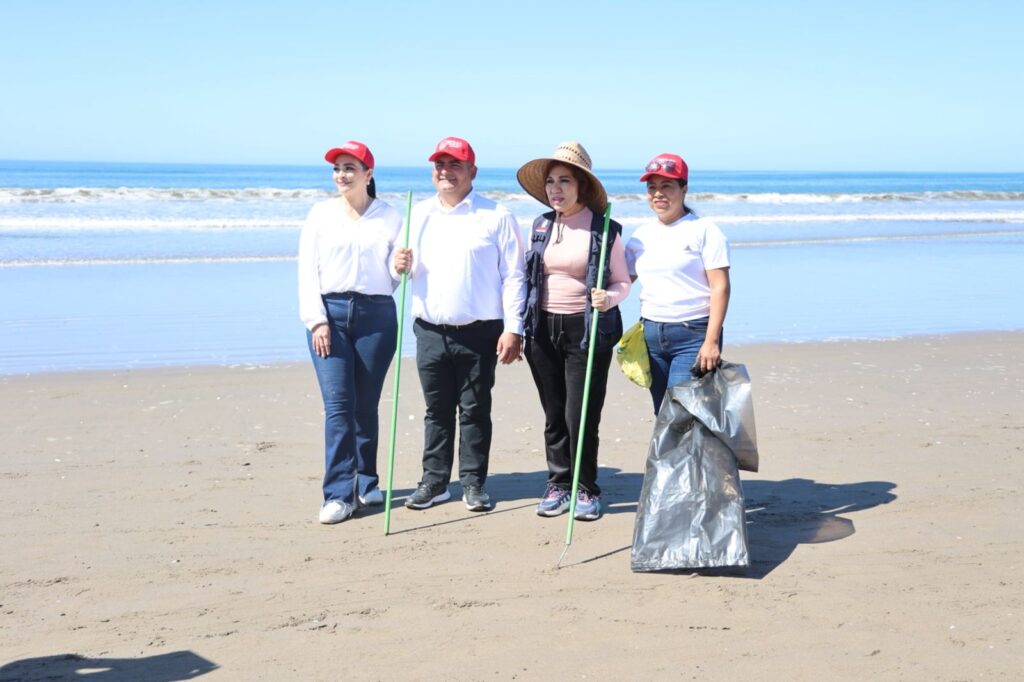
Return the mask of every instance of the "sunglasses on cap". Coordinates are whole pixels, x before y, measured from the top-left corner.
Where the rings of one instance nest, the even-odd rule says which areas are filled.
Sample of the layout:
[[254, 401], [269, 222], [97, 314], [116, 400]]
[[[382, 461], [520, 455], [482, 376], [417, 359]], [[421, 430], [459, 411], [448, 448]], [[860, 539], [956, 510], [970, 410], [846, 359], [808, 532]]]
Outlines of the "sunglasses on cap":
[[645, 169], [647, 173], [654, 173], [661, 171], [674, 174], [679, 172], [679, 165], [673, 160], [663, 160], [655, 159], [648, 164]]

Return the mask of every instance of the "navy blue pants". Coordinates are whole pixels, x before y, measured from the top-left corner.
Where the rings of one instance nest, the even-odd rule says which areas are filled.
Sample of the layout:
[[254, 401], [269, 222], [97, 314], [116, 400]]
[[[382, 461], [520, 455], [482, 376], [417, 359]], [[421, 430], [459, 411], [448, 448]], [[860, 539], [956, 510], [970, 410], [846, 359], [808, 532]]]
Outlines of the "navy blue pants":
[[330, 329], [331, 350], [329, 357], [321, 358], [312, 348], [312, 333], [307, 331], [307, 341], [323, 399], [325, 414], [325, 473], [323, 483], [324, 501], [339, 500], [355, 505], [355, 494], [363, 495], [378, 485], [377, 456], [379, 437], [379, 402], [386, 374], [396, 350], [397, 330], [396, 306], [391, 295], [370, 296], [348, 292], [323, 296]]

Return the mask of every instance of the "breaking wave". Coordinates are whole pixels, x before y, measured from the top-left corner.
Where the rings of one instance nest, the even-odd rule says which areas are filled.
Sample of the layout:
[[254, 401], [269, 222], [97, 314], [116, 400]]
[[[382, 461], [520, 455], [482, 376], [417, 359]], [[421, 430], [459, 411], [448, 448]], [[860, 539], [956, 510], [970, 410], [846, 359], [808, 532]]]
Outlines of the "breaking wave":
[[217, 256], [213, 257], [171, 257], [141, 258], [137, 257], [84, 259], [80, 258], [28, 260], [30, 259], [4, 261], [0, 259], [0, 268], [34, 267], [43, 266], [84, 266], [107, 265], [194, 264], [269, 262], [281, 262], [296, 261], [296, 256]]
[[[88, 187], [34, 188], [0, 187], [0, 204], [35, 203], [92, 203], [116, 201], [125, 202], [195, 202], [199, 201], [238, 202], [293, 201], [312, 202], [333, 196], [333, 191], [314, 189], [293, 189], [266, 187], [231, 189], [189, 188]], [[695, 202], [711, 203], [790, 204], [876, 203], [912, 203], [954, 201], [960, 202], [985, 201], [1024, 201], [1024, 191], [993, 191], [953, 190], [936, 192], [822, 193], [789, 193], [773, 192], [755, 193], [691, 192], [688, 197]], [[495, 200], [508, 202], [533, 201], [531, 196], [521, 191], [491, 190], [480, 188], [482, 194]], [[645, 201], [643, 192], [611, 194], [610, 199], [614, 202]], [[382, 193], [381, 197], [394, 205], [404, 203], [405, 193]], [[428, 194], [417, 192], [415, 198], [422, 198]]]

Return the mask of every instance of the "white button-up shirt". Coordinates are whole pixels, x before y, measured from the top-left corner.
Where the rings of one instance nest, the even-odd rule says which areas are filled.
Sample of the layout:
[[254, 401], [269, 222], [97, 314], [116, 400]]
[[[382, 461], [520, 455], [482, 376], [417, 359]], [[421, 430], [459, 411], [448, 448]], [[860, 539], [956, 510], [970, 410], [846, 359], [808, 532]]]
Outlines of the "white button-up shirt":
[[413, 252], [413, 268], [410, 274], [413, 317], [435, 324], [463, 325], [482, 320], [503, 319], [505, 332], [522, 334], [525, 297], [524, 249], [518, 224], [508, 209], [472, 191], [457, 205], [448, 209], [437, 196], [415, 204], [412, 213], [409, 245]]
[[399, 213], [385, 202], [374, 199], [359, 220], [352, 220], [339, 199], [335, 198], [317, 203], [312, 208], [301, 231], [298, 260], [299, 300], [300, 317], [307, 328], [311, 330], [319, 324], [327, 322], [327, 318], [321, 295], [331, 293], [356, 292], [371, 295], [391, 295], [395, 287], [390, 268], [393, 247], [400, 234], [403, 222]]

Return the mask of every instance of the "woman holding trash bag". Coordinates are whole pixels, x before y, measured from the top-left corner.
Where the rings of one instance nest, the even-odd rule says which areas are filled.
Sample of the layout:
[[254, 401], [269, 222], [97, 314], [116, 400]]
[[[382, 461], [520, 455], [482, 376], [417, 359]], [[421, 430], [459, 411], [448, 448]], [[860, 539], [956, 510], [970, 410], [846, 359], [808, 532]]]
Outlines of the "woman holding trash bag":
[[701, 218], [685, 204], [688, 181], [688, 166], [679, 155], [663, 152], [648, 162], [640, 181], [646, 183], [648, 202], [656, 217], [640, 226], [625, 245], [630, 278], [641, 283], [640, 312], [650, 363], [652, 383], [650, 389], [655, 412], [659, 411], [667, 388], [691, 377], [691, 368], [699, 368], [701, 374], [719, 366], [723, 326], [730, 295], [728, 240], [716, 224], [707, 218]]
[[[558, 516], [570, 507], [575, 457], [582, 413], [591, 324], [594, 310], [600, 312], [582, 450], [575, 519], [598, 520], [602, 513], [598, 472], [598, 431], [614, 345], [622, 335], [622, 320], [617, 306], [628, 294], [630, 287], [619, 223], [610, 221], [608, 237], [611, 241], [604, 264], [599, 264], [607, 194], [592, 170], [590, 156], [578, 142], [560, 143], [552, 156], [533, 160], [518, 169], [517, 180], [530, 195], [554, 210], [538, 217], [533, 224], [526, 254], [527, 298], [525, 317], [526, 356], [545, 412], [545, 448], [549, 474], [546, 490], [536, 509], [539, 516]], [[598, 267], [605, 268], [605, 289], [596, 288]]]
[[378, 441], [378, 404], [386, 374], [395, 351], [397, 331], [396, 307], [392, 295], [395, 285], [388, 268], [391, 253], [402, 227], [402, 218], [394, 208], [376, 198], [373, 155], [363, 142], [350, 141], [325, 153], [325, 160], [333, 166], [333, 179], [340, 194], [313, 206], [301, 231], [299, 251], [299, 305], [301, 318], [306, 327], [309, 349], [323, 399], [325, 414], [325, 473], [323, 481], [324, 501], [319, 513], [319, 523], [334, 524], [349, 518], [357, 506], [383, 503], [376, 464]]

